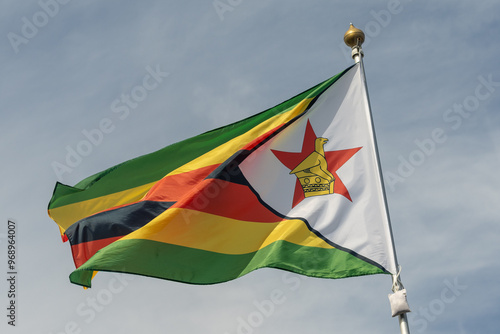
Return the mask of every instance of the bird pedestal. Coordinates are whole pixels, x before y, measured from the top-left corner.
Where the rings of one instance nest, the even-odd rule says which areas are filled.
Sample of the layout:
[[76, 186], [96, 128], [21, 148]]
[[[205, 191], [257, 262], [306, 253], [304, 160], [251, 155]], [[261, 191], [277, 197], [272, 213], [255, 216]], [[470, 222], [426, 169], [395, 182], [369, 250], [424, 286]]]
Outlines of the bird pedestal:
[[330, 181], [326, 179], [320, 177], [316, 175], [310, 175], [308, 176], [304, 176], [298, 178], [304, 192], [304, 196], [307, 197], [332, 194], [334, 186], [334, 181]]

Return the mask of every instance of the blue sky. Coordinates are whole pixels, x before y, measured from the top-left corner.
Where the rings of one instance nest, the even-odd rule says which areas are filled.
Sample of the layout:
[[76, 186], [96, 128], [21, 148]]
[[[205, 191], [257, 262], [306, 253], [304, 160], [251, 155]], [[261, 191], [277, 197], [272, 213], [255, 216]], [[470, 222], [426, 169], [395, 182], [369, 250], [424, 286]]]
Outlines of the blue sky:
[[[264, 1], [258, 0], [105, 2], [60, 0], [20, 1], [4, 0], [0, 6], [1, 113], [1, 167], [2, 173], [0, 247], [0, 266], [6, 277], [7, 219], [15, 219], [18, 230], [18, 316], [16, 329], [7, 325], [6, 315], [2, 314], [2, 333], [134, 333], [139, 332], [206, 333], [398, 333], [397, 320], [390, 317], [388, 298], [392, 279], [384, 275], [336, 280], [313, 279], [271, 269], [259, 270], [232, 282], [210, 286], [195, 286], [135, 276], [100, 273], [91, 289], [86, 291], [68, 282], [73, 266], [68, 244], [61, 243], [56, 226], [47, 215], [46, 208], [56, 181], [71, 185], [96, 172], [167, 145], [269, 108], [337, 73], [353, 63], [342, 38], [351, 21], [369, 37], [364, 46], [366, 73], [399, 262], [403, 267], [402, 277], [409, 294], [411, 333], [495, 333], [500, 325], [499, 250], [500, 122], [499, 5], [497, 1], [347, 1]], [[67, 162], [68, 152], [75, 150], [92, 130], [100, 127], [108, 131], [87, 150], [87, 155]], [[7, 305], [7, 280], [0, 280], [0, 305]], [[153, 70], [158, 80], [142, 91], [145, 76]], [[134, 94], [139, 98], [126, 104], [122, 96]], [[53, 167], [66, 164], [64, 173]]]

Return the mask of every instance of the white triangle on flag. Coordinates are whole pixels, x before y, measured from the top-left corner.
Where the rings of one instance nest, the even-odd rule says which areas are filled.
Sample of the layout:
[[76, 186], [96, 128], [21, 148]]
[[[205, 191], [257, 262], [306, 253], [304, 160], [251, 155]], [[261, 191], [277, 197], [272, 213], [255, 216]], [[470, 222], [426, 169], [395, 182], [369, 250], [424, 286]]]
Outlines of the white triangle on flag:
[[[306, 219], [310, 226], [333, 244], [354, 252], [384, 268], [391, 273], [396, 273], [395, 257], [393, 249], [389, 223], [385, 204], [371, 123], [368, 100], [360, 65], [357, 64], [317, 98], [311, 107], [296, 121], [247, 157], [240, 165], [243, 174], [265, 203], [284, 216]], [[277, 157], [272, 150], [287, 152], [301, 152], [308, 121], [316, 136], [328, 139], [324, 146], [324, 152], [361, 148], [335, 172], [349, 193], [351, 200], [338, 193], [307, 197], [294, 207], [292, 206], [297, 178]]]

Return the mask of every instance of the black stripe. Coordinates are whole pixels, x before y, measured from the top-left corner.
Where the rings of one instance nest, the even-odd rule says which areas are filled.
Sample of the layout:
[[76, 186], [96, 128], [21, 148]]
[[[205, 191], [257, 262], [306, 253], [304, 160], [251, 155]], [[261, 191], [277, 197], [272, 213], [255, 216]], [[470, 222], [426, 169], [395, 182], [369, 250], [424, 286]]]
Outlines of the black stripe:
[[99, 213], [80, 220], [69, 227], [65, 232], [72, 246], [80, 243], [108, 238], [113, 237], [124, 236], [142, 227], [159, 215], [172, 206], [176, 202], [141, 201], [127, 206]]

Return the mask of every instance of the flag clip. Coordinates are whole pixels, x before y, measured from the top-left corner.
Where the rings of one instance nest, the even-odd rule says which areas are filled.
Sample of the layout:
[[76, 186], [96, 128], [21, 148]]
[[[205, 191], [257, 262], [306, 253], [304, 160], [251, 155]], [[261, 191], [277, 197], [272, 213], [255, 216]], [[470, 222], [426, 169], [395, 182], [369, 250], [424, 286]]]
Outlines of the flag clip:
[[407, 299], [406, 289], [404, 289], [403, 285], [399, 278], [401, 270], [401, 266], [399, 266], [399, 269], [396, 275], [393, 275], [393, 284], [392, 289], [394, 293], [388, 295], [391, 307], [391, 313], [392, 317], [394, 317], [406, 313], [411, 312], [408, 304]]

